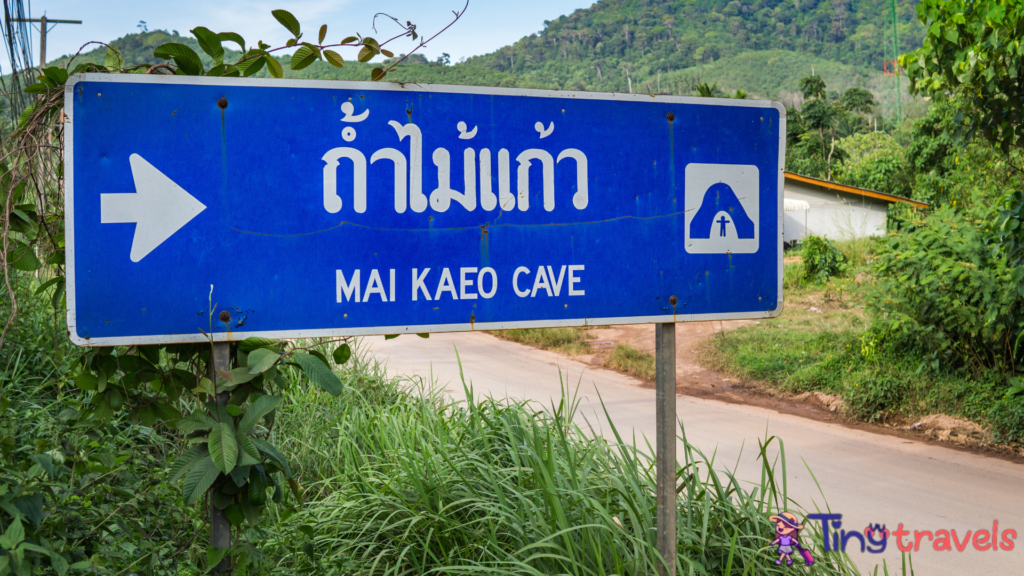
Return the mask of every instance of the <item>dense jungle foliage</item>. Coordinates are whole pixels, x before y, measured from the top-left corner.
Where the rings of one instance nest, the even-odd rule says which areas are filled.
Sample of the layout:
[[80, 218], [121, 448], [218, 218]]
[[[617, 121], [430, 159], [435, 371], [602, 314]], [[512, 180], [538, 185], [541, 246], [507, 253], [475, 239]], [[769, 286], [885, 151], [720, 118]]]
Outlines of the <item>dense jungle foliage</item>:
[[[801, 103], [796, 81], [813, 73], [822, 76], [834, 89], [867, 88], [891, 98], [889, 82], [881, 77], [882, 61], [894, 59], [891, 0], [844, 0], [821, 2], [814, 0], [606, 0], [546, 23], [543, 30], [489, 54], [454, 63], [443, 55], [430, 60], [420, 57], [406, 61], [390, 78], [399, 81], [647, 93], [694, 94], [699, 83], [716, 83], [729, 95], [740, 89], [754, 97], [780, 99], [790, 106]], [[128, 35], [111, 43], [123, 53], [128, 64], [158, 63], [152, 48], [166, 42], [184, 43], [208, 60], [194, 40], [173, 30]], [[925, 30], [914, 16], [915, 0], [899, 0], [896, 5], [900, 53], [919, 47]], [[354, 80], [367, 78], [364, 65], [338, 69], [325, 62], [316, 62], [302, 70], [284, 71], [289, 77]], [[88, 61], [102, 62], [106, 51], [101, 47], [85, 57]]]
[[786, 50], [878, 71], [884, 60], [919, 46], [924, 29], [914, 16], [914, 1], [904, 0], [896, 3], [900, 42], [898, 53], [893, 50], [891, 3], [885, 0], [839, 0], [830, 2], [763, 0], [601, 0], [593, 6], [545, 23], [545, 29], [493, 53], [469, 59], [468, 64], [483, 65], [529, 77], [552, 79], [566, 87], [581, 77], [601, 90], [626, 91], [630, 76], [649, 80], [654, 74], [684, 69], [751, 51]]

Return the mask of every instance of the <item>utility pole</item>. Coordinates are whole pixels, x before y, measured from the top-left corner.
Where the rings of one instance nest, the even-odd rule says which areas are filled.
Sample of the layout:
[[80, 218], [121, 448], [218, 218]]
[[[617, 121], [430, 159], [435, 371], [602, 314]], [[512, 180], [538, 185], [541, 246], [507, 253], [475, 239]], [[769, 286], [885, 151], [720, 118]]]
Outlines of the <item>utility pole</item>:
[[891, 0], [892, 20], [892, 34], [894, 55], [895, 81], [896, 89], [895, 94], [896, 98], [897, 120], [897, 126], [902, 122], [901, 93], [900, 76], [901, 71], [898, 60], [900, 56], [899, 51], [898, 26], [897, 7], [896, 0]]
[[39, 69], [45, 68], [46, 63], [46, 41], [49, 24], [82, 24], [82, 20], [70, 20], [48, 19], [45, 15], [37, 19], [21, 19], [15, 18], [9, 21], [14, 22], [40, 23], [40, 60]]

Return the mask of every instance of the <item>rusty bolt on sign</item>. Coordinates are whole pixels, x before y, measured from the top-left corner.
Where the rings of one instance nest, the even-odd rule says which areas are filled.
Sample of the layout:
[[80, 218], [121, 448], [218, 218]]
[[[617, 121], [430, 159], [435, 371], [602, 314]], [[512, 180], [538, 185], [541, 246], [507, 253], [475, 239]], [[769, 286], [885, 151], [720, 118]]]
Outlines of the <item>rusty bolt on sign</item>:
[[670, 296], [669, 301], [670, 305], [674, 306], [677, 304], [678, 300], [676, 296], [675, 295], [671, 295], [673, 296]]
[[222, 109], [222, 110], [227, 108], [228, 104], [228, 100], [225, 98], [220, 98], [217, 103], [218, 107]]
[[231, 317], [229, 312], [225, 310], [220, 313], [218, 317], [219, 317], [219, 320], [225, 323], [229, 323], [231, 321]]
[[675, 117], [674, 114], [675, 113], [670, 112], [668, 113], [667, 113], [666, 117], [669, 122], [673, 122]]

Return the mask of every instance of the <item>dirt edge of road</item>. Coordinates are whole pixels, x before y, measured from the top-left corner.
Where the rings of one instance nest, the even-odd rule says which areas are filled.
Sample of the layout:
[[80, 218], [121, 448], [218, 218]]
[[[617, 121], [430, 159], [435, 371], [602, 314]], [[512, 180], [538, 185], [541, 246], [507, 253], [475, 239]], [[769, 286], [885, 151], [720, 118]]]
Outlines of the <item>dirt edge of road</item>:
[[[677, 394], [735, 404], [750, 405], [823, 422], [911, 441], [922, 442], [961, 451], [1024, 464], [1024, 447], [1015, 447], [991, 443], [982, 429], [973, 423], [939, 414], [915, 419], [897, 418], [885, 423], [869, 423], [843, 417], [840, 398], [820, 393], [805, 393], [797, 395], [781, 392], [762, 382], [741, 380], [722, 376], [701, 366], [698, 360], [698, 350], [703, 339], [714, 337], [720, 332], [734, 329], [752, 323], [747, 320], [721, 322], [697, 322], [678, 325], [676, 338]], [[592, 341], [604, 344], [592, 354], [574, 357], [596, 368], [608, 370], [604, 363], [612, 344], [625, 344], [647, 353], [654, 354], [654, 325], [620, 325], [591, 329]], [[654, 383], [629, 374], [641, 387], [654, 388]]]

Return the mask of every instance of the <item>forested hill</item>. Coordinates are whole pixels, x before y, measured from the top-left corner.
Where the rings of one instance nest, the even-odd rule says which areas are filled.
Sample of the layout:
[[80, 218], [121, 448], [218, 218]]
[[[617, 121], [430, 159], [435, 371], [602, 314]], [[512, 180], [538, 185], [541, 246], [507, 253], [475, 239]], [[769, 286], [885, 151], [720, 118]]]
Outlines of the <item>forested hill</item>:
[[[472, 58], [466, 63], [512, 73], [519, 77], [533, 78], [531, 84], [556, 83], [568, 88], [628, 89], [627, 75], [644, 78], [726, 59], [751, 51], [783, 50], [844, 64], [880, 74], [884, 59], [893, 59], [891, 0], [603, 0], [590, 7], [545, 23], [545, 30], [487, 55]], [[915, 14], [916, 0], [898, 0], [897, 11], [901, 53], [920, 47], [924, 31]], [[601, 87], [609, 76], [613, 86]]]
[[[894, 97], [881, 72], [883, 60], [892, 58], [891, 0], [602, 0], [590, 7], [545, 23], [544, 30], [494, 52], [452, 65], [412, 58], [388, 77], [398, 81], [653, 93], [694, 94], [698, 83], [716, 84], [723, 94], [743, 89], [750, 97], [779, 99], [787, 105], [800, 105], [798, 80], [813, 73], [823, 76], [831, 90], [840, 92], [854, 85], [871, 89], [881, 101], [883, 110], [889, 110]], [[161, 31], [129, 35], [112, 43], [124, 52], [126, 63], [156, 62], [151, 53], [156, 46], [167, 41], [188, 43], [207, 61], [193, 39]], [[920, 46], [924, 31], [913, 10], [918, 0], [896, 0], [901, 54]], [[285, 68], [288, 77], [329, 79], [364, 80], [370, 75], [366, 65], [350, 62], [340, 71], [321, 61], [299, 72]], [[85, 59], [102, 61], [105, 48], [86, 55]]]

